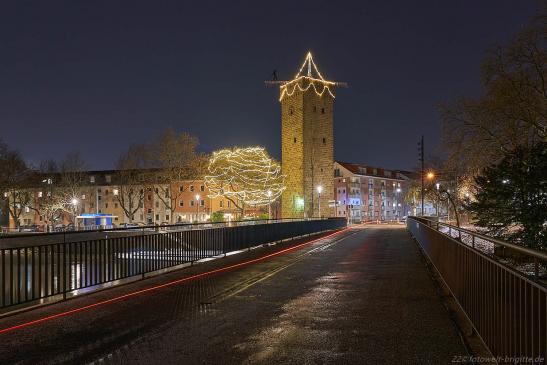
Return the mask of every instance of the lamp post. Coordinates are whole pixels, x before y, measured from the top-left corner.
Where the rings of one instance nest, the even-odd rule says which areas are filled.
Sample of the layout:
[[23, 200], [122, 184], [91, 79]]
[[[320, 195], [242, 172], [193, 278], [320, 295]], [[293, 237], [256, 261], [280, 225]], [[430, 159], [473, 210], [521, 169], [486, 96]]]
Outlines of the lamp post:
[[396, 211], [397, 221], [399, 221], [399, 215], [400, 217], [399, 210], [399, 195], [401, 191], [401, 188], [396, 188]]
[[196, 222], [199, 222], [199, 203], [200, 195], [198, 194], [195, 195], [196, 203]]
[[323, 188], [322, 186], [317, 186], [318, 198], [318, 214], [320, 218], [321, 216], [321, 195]]
[[77, 206], [79, 202], [77, 198], [73, 198], [71, 201], [71, 202], [73, 206], [73, 218], [74, 230], [76, 230], [76, 212]]
[[268, 201], [269, 201], [268, 204], [268, 218], [270, 221], [271, 217], [271, 201], [272, 191], [270, 190], [267, 191]]

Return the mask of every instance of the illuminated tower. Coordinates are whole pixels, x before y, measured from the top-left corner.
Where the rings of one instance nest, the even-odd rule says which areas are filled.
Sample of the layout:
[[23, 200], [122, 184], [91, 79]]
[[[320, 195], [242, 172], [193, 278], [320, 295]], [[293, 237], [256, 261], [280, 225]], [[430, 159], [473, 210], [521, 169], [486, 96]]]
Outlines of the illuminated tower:
[[340, 84], [335, 82], [325, 80], [314, 63], [311, 53], [308, 53], [303, 64], [293, 80], [280, 82], [280, 94], [282, 129], [282, 169], [286, 177], [286, 189], [282, 195], [282, 218], [296, 218], [318, 216], [330, 216], [333, 208], [329, 208], [329, 203], [333, 198], [333, 122], [334, 88]]

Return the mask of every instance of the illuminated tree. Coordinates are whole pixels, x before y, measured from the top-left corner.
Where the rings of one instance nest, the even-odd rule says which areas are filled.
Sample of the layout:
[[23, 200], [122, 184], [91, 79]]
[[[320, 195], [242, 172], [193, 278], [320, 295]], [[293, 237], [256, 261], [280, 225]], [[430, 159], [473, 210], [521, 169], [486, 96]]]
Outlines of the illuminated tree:
[[285, 188], [284, 183], [285, 176], [281, 173], [281, 166], [268, 155], [264, 148], [258, 147], [227, 149], [214, 152], [209, 162], [208, 170], [209, 175], [204, 178], [210, 193], [209, 197], [213, 198], [221, 196], [231, 201], [238, 209], [243, 210], [244, 205], [262, 206], [267, 205], [278, 199]]

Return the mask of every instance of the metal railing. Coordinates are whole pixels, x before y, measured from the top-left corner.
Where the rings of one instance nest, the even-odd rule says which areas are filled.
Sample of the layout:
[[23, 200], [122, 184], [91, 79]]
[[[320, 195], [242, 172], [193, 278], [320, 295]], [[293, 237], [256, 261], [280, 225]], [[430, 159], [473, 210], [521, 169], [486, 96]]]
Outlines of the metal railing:
[[547, 288], [534, 280], [539, 276], [528, 276], [498, 261], [494, 256], [476, 247], [479, 240], [509, 248], [529, 257], [536, 262], [535, 274], [538, 275], [538, 263], [547, 259], [545, 253], [510, 244], [471, 231], [422, 218], [411, 217], [407, 221], [407, 227], [429, 259], [478, 334], [499, 363], [545, 363], [547, 344]]
[[[140, 229], [120, 231], [100, 232], [101, 236], [87, 236], [84, 240], [60, 241], [47, 244], [36, 244], [0, 249], [0, 309], [8, 309], [25, 304], [36, 304], [49, 300], [61, 300], [70, 295], [76, 295], [123, 279], [144, 277], [148, 273], [175, 267], [184, 264], [268, 243], [277, 242], [302, 236], [346, 227], [346, 220], [336, 218], [296, 221], [282, 221], [274, 223], [250, 223], [232, 226], [218, 225], [200, 226], [200, 229], [186, 229], [154, 231]], [[32, 236], [33, 241], [45, 236]]]

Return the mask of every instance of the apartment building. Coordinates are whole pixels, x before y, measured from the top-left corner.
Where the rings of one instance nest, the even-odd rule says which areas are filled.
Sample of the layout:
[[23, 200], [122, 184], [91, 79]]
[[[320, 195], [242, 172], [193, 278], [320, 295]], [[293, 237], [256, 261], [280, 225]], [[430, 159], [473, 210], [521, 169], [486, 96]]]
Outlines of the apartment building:
[[[122, 182], [118, 170], [104, 170], [102, 171], [88, 171], [84, 173], [72, 199], [74, 203], [69, 209], [65, 209], [61, 215], [53, 222], [47, 222], [43, 214], [43, 199], [53, 193], [56, 180], [61, 177], [54, 174], [46, 176], [41, 176], [37, 179], [32, 188], [26, 188], [32, 196], [27, 206], [20, 207], [19, 225], [43, 227], [47, 224], [54, 225], [83, 224], [83, 214], [95, 214], [110, 215], [113, 226], [118, 226], [127, 223], [134, 223], [150, 225], [159, 224], [199, 222], [205, 222], [209, 220], [213, 212], [221, 212], [227, 220], [239, 218], [239, 210], [233, 202], [223, 197], [217, 197], [211, 198], [203, 179], [165, 182], [154, 170], [142, 170], [143, 179], [139, 179], [141, 172], [137, 173], [137, 179], [128, 186]], [[252, 210], [254, 215], [258, 211], [267, 211], [267, 207]], [[15, 223], [10, 216], [9, 221], [9, 227], [16, 227]]]
[[333, 209], [335, 217], [345, 217], [351, 222], [360, 222], [377, 220], [382, 221], [398, 219], [408, 214], [408, 207], [403, 200], [409, 178], [409, 173], [398, 170], [393, 170], [337, 161], [334, 164], [334, 175], [335, 203]]

